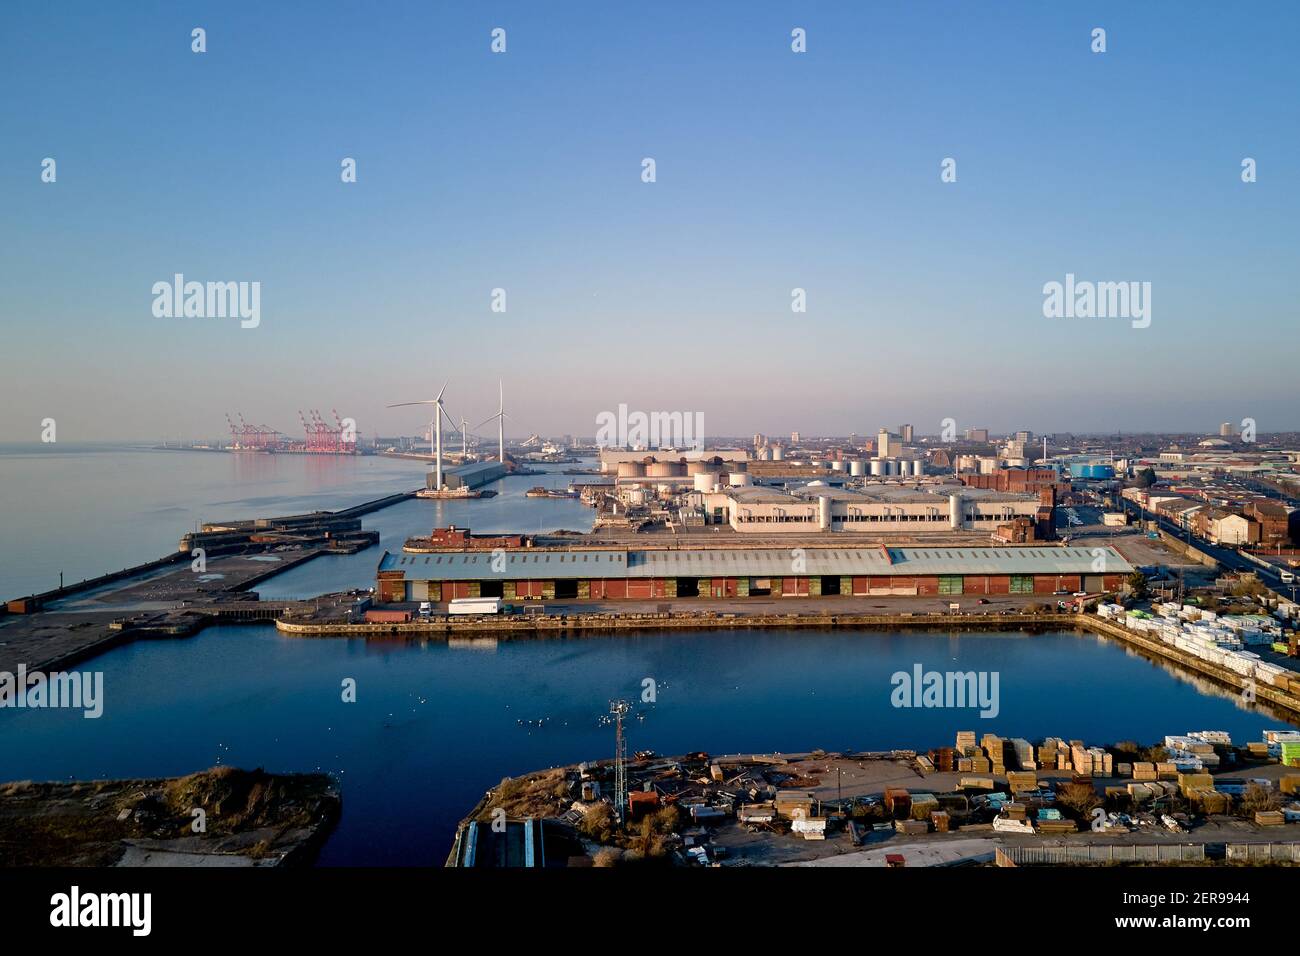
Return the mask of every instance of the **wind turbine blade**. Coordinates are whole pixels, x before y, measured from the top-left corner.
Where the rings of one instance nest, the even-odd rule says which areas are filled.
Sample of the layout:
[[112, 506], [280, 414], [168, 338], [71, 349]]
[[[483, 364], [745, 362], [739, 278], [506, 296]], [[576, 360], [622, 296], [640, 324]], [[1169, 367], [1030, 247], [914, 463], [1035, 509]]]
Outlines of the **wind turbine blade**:
[[429, 405], [436, 404], [436, 400], [427, 400], [422, 401], [403, 403], [399, 403], [387, 405], [388, 408], [403, 407], [419, 405]]
[[471, 427], [480, 428], [489, 423], [494, 421], [498, 418], [500, 413], [496, 414], [483, 421]]
[[445, 380], [444, 384], [438, 393], [434, 401], [439, 401], [442, 397], [449, 382]]

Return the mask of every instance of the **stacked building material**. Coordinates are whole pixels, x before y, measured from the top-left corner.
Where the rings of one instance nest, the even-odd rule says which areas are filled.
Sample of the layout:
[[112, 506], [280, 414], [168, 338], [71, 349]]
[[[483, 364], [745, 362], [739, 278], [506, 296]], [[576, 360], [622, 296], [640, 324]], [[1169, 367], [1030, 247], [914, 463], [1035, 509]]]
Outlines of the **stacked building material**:
[[1029, 820], [1014, 820], [1004, 816], [998, 816], [993, 823], [993, 830], [996, 832], [1007, 832], [1029, 834], [1033, 834], [1034, 830], [1033, 825]]
[[1231, 796], [1211, 789], [1194, 789], [1186, 793], [1189, 800], [1207, 814], [1227, 814], [1231, 806]]
[[955, 771], [962, 773], [969, 773], [973, 771], [973, 760], [968, 757], [960, 757], [956, 761]]
[[929, 832], [929, 825], [927, 821], [905, 819], [895, 821], [895, 828], [897, 832], [910, 835], [924, 834]]
[[1284, 766], [1293, 767], [1300, 767], [1300, 742], [1296, 741], [1285, 741], [1281, 743], [1281, 761]]
[[1040, 818], [1037, 823], [1038, 832], [1043, 835], [1057, 835], [1077, 832], [1078, 827], [1076, 821], [1064, 819], [1045, 819]]
[[1113, 776], [1113, 755], [1101, 748], [1088, 748], [1077, 744], [1071, 746], [1071, 762], [1075, 774], [1089, 776]]
[[1180, 774], [1177, 765], [1171, 762], [1156, 762], [1156, 769], [1159, 780], [1176, 780]]
[[1158, 775], [1156, 764], [1149, 762], [1139, 762], [1132, 765], [1132, 776], [1135, 781], [1145, 782], [1158, 780]]
[[1151, 800], [1158, 793], [1147, 784], [1141, 783], [1129, 783], [1126, 788], [1128, 795], [1132, 798], [1135, 803], [1142, 803]]
[[944, 833], [949, 832], [950, 822], [949, 814], [945, 811], [940, 810], [931, 812], [930, 820], [934, 828], [935, 832]]
[[1074, 774], [1091, 776], [1093, 771], [1091, 755], [1081, 743], [1071, 743], [1071, 763]]
[[960, 793], [937, 794], [941, 809], [950, 813], [964, 813], [969, 812], [971, 805], [971, 799], [964, 794]]
[[964, 789], [992, 790], [994, 786], [994, 782], [991, 778], [981, 777], [962, 777], [959, 782], [959, 786]]
[[1007, 775], [1009, 786], [1013, 794], [1034, 790], [1038, 788], [1037, 772], [1030, 771], [1010, 771]]
[[954, 762], [956, 758], [956, 752], [954, 748], [946, 747], [941, 747], [931, 753], [930, 757], [937, 770], [941, 772], [950, 772], [954, 770]]
[[737, 809], [737, 820], [742, 823], [771, 823], [775, 820], [776, 812], [774, 804], [769, 801], [743, 805]]
[[1257, 825], [1264, 826], [1278, 826], [1283, 825], [1286, 821], [1283, 811], [1257, 811], [1254, 818]]
[[1003, 807], [1002, 814], [1008, 819], [1018, 821], [1027, 819], [1027, 805], [1020, 803], [1008, 803]]
[[932, 793], [912, 793], [909, 816], [913, 819], [920, 820], [927, 820], [930, 814], [939, 808], [939, 801]]
[[1037, 749], [1037, 762], [1042, 767], [1050, 769], [1058, 767], [1058, 755], [1061, 743], [1060, 738], [1048, 737]]
[[1013, 738], [1010, 743], [1017, 769], [1024, 771], [1036, 770], [1038, 765], [1034, 758], [1034, 752], [1031, 744], [1022, 738]]
[[1285, 794], [1300, 794], [1300, 774], [1286, 774], [1280, 778], [1279, 785], [1281, 792]]
[[904, 818], [910, 815], [911, 798], [908, 790], [900, 788], [887, 788], [884, 792], [884, 803], [886, 810], [891, 816]]
[[1200, 773], [1179, 773], [1177, 777], [1180, 791], [1185, 797], [1189, 797], [1194, 790], [1213, 790], [1213, 778], [1210, 774]]
[[969, 756], [976, 748], [976, 735], [974, 731], [959, 731], [956, 736], [955, 748], [959, 753]]
[[1090, 748], [1090, 753], [1093, 757], [1094, 769], [1094, 774], [1099, 773], [1107, 777], [1114, 776], [1114, 759], [1113, 754], [1102, 748]]
[[815, 802], [815, 797], [811, 791], [789, 790], [776, 792], [774, 806], [777, 814], [781, 817], [791, 819], [797, 816], [808, 817], [812, 816]]
[[980, 742], [990, 763], [989, 771], [996, 776], [1003, 776], [1006, 772], [1006, 741], [991, 733], [987, 733]]
[[1133, 777], [1133, 763], [1122, 762], [1115, 765], [1116, 772], [1116, 776], [1123, 777]]

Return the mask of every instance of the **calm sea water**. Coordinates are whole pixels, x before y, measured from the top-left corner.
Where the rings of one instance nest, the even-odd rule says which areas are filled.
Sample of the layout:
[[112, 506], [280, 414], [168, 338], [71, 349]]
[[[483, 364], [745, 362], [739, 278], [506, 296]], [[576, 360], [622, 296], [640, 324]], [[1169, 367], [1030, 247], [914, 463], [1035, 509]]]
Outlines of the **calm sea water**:
[[[1234, 699], [1204, 694], [1162, 668], [1092, 636], [778, 631], [656, 634], [475, 643], [474, 647], [281, 637], [270, 625], [213, 628], [187, 640], [143, 642], [111, 651], [87, 665], [105, 673], [105, 714], [95, 721], [68, 711], [0, 711], [0, 779], [72, 779], [183, 774], [219, 763], [283, 771], [320, 770], [336, 774], [343, 787], [344, 815], [320, 862], [338, 865], [442, 864], [458, 819], [502, 776], [613, 754], [613, 730], [600, 722], [612, 697], [639, 701], [644, 677], [657, 681], [657, 703], [635, 705], [628, 729], [629, 747], [667, 753], [919, 748], [951, 744], [960, 729], [1034, 738], [1050, 735], [1106, 743], [1128, 738], [1153, 743], [1165, 734], [1216, 728], [1250, 740], [1281, 721], [1241, 709]], [[889, 675], [919, 662], [927, 669], [999, 671], [1001, 714], [982, 720], [974, 711], [894, 709]], [[342, 703], [341, 680], [357, 680], [358, 701]]]
[[[56, 588], [61, 570], [69, 583], [150, 560], [176, 549], [180, 536], [200, 522], [283, 515], [316, 510], [335, 510], [423, 485], [427, 466], [424, 462], [374, 456], [354, 457], [204, 453], [57, 443], [48, 445], [0, 445], [0, 599]], [[481, 531], [590, 530], [594, 511], [570, 500], [525, 499], [522, 492], [537, 484], [564, 487], [572, 479], [558, 473], [544, 478], [516, 477], [487, 486], [502, 493], [498, 498], [461, 501], [415, 501], [363, 518], [364, 526], [381, 531], [383, 548], [399, 548], [407, 536], [427, 533], [436, 524], [455, 524]], [[372, 586], [380, 549], [371, 549], [353, 557], [325, 557], [261, 590], [274, 597], [305, 595], [337, 587]]]

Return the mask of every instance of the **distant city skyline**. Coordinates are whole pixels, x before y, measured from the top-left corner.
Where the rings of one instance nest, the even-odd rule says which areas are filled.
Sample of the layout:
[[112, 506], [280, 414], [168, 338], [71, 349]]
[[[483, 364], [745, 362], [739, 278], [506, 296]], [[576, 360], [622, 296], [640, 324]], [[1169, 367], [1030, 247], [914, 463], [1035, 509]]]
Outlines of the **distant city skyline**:
[[[707, 435], [873, 433], [881, 421], [912, 422], [920, 435], [952, 417], [960, 430], [1217, 433], [1220, 422], [1254, 418], [1261, 433], [1300, 429], [1296, 388], [1295, 223], [1300, 220], [1300, 136], [1294, 118], [1300, 8], [1282, 3], [1248, 15], [1206, 3], [1097, 4], [1070, 10], [1037, 3], [787, 7], [732, 3], [646, 9], [637, 18], [592, 2], [550, 11], [519, 3], [440, 8], [403, 1], [368, 19], [343, 4], [284, 9], [249, 4], [182, 10], [163, 3], [78, 7], [71, 17], [17, 6], [0, 40], [10, 91], [0, 169], [8, 241], [0, 266], [6, 352], [0, 442], [39, 442], [43, 419], [55, 419], [60, 441], [198, 439], [222, 434], [227, 411], [296, 434], [297, 409], [339, 409], [366, 436], [416, 433], [422, 415], [385, 405], [433, 394], [448, 379], [447, 411], [477, 423], [495, 412], [497, 380], [504, 377], [508, 435], [594, 435], [598, 415], [620, 405], [701, 413]], [[199, 282], [259, 283], [259, 319], [158, 317], [152, 289], [179, 274]], [[1126, 318], [1045, 318], [1044, 287], [1093, 283], [1149, 283], [1149, 328]], [[507, 53], [490, 52], [491, 29], [508, 31]], [[1091, 52], [1092, 28], [1107, 29], [1107, 52]], [[207, 52], [191, 52], [193, 27], [207, 30]], [[807, 53], [790, 50], [794, 27], [806, 29]], [[1257, 162], [1257, 182], [1242, 182], [1243, 159]], [[57, 160], [57, 180], [42, 182], [44, 159]], [[344, 160], [356, 160], [356, 183], [341, 181]], [[644, 158], [655, 159], [656, 181], [642, 181]], [[805, 294], [807, 312], [791, 311], [795, 289]], [[940, 180], [951, 157], [957, 181]]]

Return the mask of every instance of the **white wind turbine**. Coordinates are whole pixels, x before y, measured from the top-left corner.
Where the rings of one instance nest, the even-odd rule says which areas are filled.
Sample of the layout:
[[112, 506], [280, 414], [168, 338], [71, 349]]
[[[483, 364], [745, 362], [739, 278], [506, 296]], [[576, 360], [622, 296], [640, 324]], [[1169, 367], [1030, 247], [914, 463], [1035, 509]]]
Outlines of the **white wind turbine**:
[[446, 418], [453, 429], [457, 429], [456, 423], [444, 409], [442, 398], [448, 383], [445, 381], [442, 388], [434, 399], [407, 403], [399, 403], [388, 405], [389, 408], [413, 406], [418, 405], [431, 405], [435, 406], [431, 430], [434, 439], [435, 449], [435, 490], [443, 490], [442, 437], [442, 419]]
[[499, 381], [499, 411], [474, 427], [479, 428], [495, 420], [498, 424], [499, 460], [504, 465], [504, 420], [509, 417], [504, 411], [503, 388], [503, 383]]

